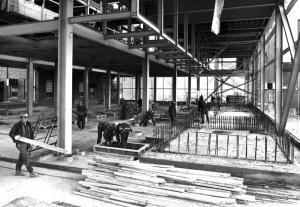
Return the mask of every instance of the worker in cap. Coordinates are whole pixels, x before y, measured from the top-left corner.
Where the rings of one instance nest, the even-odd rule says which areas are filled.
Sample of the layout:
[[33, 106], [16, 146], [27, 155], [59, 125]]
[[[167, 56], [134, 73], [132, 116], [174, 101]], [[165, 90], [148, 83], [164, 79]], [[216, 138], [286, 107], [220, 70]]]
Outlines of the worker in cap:
[[15, 124], [14, 125], [11, 130], [10, 129], [9, 135], [12, 139], [15, 144], [16, 142], [16, 146], [19, 151], [19, 157], [16, 164], [16, 168], [15, 175], [18, 176], [25, 176], [25, 174], [21, 171], [22, 165], [25, 165], [31, 177], [35, 177], [38, 175], [37, 174], [33, 172], [33, 168], [30, 162], [30, 155], [29, 150], [31, 149], [31, 145], [28, 144], [24, 142], [17, 140], [21, 137], [24, 137], [30, 139], [34, 139], [34, 135], [31, 124], [28, 120], [28, 114], [23, 112], [20, 116], [20, 121]]

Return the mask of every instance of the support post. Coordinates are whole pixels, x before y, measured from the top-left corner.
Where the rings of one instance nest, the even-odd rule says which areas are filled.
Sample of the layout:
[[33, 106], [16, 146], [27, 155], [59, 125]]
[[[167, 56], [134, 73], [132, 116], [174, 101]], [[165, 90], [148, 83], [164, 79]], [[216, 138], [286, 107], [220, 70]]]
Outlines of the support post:
[[276, 15], [275, 20], [276, 25], [275, 30], [276, 28], [275, 37], [275, 56], [276, 84], [276, 97], [275, 102], [276, 100], [275, 113], [275, 121], [277, 130], [279, 130], [280, 120], [281, 120], [282, 100], [282, 23], [279, 11], [278, 12], [278, 8], [276, 11]]
[[33, 62], [31, 58], [29, 58], [27, 73], [27, 93], [26, 106], [28, 115], [31, 116], [33, 115], [33, 111], [34, 91], [34, 67]]
[[58, 94], [57, 96], [58, 92], [58, 60], [55, 60], [54, 73], [54, 78], [53, 82], [54, 90], [53, 89], [54, 95], [53, 94], [54, 99], [54, 108], [55, 114], [57, 114], [58, 106]]
[[163, 34], [164, 30], [164, 0], [158, 0], [158, 13], [157, 18], [158, 16], [157, 20], [157, 22], [158, 20], [157, 25], [159, 29], [161, 34]]
[[87, 109], [89, 108], [89, 73], [91, 69], [92, 68], [87, 67], [86, 69], [85, 67], [84, 76], [84, 102]]
[[139, 75], [137, 73], [135, 83], [135, 92], [136, 96], [134, 97], [136, 97], [136, 101], [138, 101], [141, 97], [141, 80]]
[[193, 56], [194, 58], [195, 56], [195, 43], [196, 45], [195, 40], [195, 26], [194, 22], [191, 26], [191, 52]]
[[120, 102], [120, 72], [118, 72], [117, 75], [117, 103], [119, 106]]
[[191, 106], [191, 71], [188, 76], [188, 95], [187, 100], [188, 98], [187, 103], [187, 107], [190, 108]]
[[[107, 0], [102, 0], [102, 2], [103, 14], [107, 14], [107, 4], [108, 6]], [[102, 31], [105, 36], [107, 33], [107, 21], [103, 21], [102, 24]]]
[[154, 77], [154, 102], [158, 101], [157, 100], [157, 77]]
[[265, 94], [265, 35], [262, 35], [261, 40], [261, 63], [260, 67], [261, 71], [261, 88], [260, 99], [261, 97], [260, 104], [260, 109], [263, 113], [264, 111]]
[[73, 1], [59, 1], [59, 20], [58, 43], [58, 100], [58, 108], [57, 112], [58, 122], [58, 146], [65, 149], [68, 155], [72, 153], [72, 89], [72, 77], [73, 47], [73, 26], [69, 22], [69, 18], [73, 16]]
[[172, 86], [173, 94], [172, 92], [173, 97], [172, 99], [174, 103], [175, 101], [175, 107], [177, 110], [177, 71], [176, 64], [175, 64], [173, 76], [172, 81], [173, 82]]
[[284, 7], [281, 5], [280, 4], [278, 8], [281, 15], [282, 20], [285, 32], [286, 37], [290, 50], [291, 58], [294, 59], [295, 53], [295, 49], [296, 51], [295, 46], [294, 39], [292, 33], [287, 16], [284, 10]]
[[173, 38], [177, 47], [178, 44], [178, 0], [173, 0]]
[[150, 68], [148, 52], [146, 50], [145, 52], [145, 56], [143, 60], [142, 68], [143, 86], [143, 91], [142, 112], [145, 113], [149, 108], [149, 83], [148, 85], [149, 80], [149, 76]]
[[106, 76], [107, 74], [106, 83], [105, 99], [105, 105], [106, 109], [110, 109], [111, 107], [111, 69], [107, 69], [107, 73]]
[[283, 130], [285, 129], [286, 124], [288, 116], [292, 101], [295, 90], [299, 72], [300, 68], [300, 41], [298, 41], [297, 47], [295, 55], [295, 58], [293, 62], [292, 70], [289, 81], [286, 98], [285, 99], [284, 106], [282, 112], [282, 116], [280, 124], [280, 129]]
[[85, 9], [85, 15], [89, 15], [90, 14], [89, 11], [90, 0], [87, 0], [87, 3]]
[[186, 51], [187, 53], [188, 51], [188, 13], [185, 13], [184, 16], [184, 48]]

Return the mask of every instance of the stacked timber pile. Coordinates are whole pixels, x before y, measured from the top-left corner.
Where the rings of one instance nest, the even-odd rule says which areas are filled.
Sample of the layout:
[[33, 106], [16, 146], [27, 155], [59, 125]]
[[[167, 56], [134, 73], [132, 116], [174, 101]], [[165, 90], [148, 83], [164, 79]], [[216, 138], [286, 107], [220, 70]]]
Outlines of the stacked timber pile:
[[91, 161], [89, 164], [94, 166], [89, 169], [83, 170], [81, 173], [87, 177], [84, 181], [79, 181], [79, 185], [75, 194], [99, 200], [119, 206], [134, 207], [140, 206], [155, 207], [171, 207], [178, 206], [182, 207], [205, 206], [213, 206], [229, 204], [230, 206], [239, 202], [255, 201], [255, 196], [246, 195], [246, 187], [243, 183], [243, 178], [231, 177], [230, 174], [205, 171], [185, 169], [167, 165], [154, 165], [139, 163], [134, 161], [128, 162], [107, 162], [96, 159], [96, 161]]

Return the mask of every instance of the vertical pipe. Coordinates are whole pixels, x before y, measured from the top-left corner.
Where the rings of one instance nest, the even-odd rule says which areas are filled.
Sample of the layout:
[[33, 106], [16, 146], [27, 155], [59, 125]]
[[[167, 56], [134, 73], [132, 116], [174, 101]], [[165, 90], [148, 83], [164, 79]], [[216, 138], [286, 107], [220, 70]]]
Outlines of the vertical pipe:
[[274, 153], [275, 153], [274, 158], [274, 162], [277, 162], [277, 150], [278, 140], [276, 139], [278, 139], [276, 135], [275, 137], [275, 141], [274, 139], [275, 143], [275, 147], [273, 148], [275, 148]]

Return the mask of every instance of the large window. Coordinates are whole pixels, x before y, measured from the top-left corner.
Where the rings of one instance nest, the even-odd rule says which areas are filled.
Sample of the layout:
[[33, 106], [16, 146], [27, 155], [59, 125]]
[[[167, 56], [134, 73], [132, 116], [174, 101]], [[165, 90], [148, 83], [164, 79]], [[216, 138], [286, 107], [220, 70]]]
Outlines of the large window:
[[135, 77], [123, 77], [121, 78], [120, 79], [120, 98], [123, 98], [125, 100], [135, 100], [135, 81], [136, 83]]

